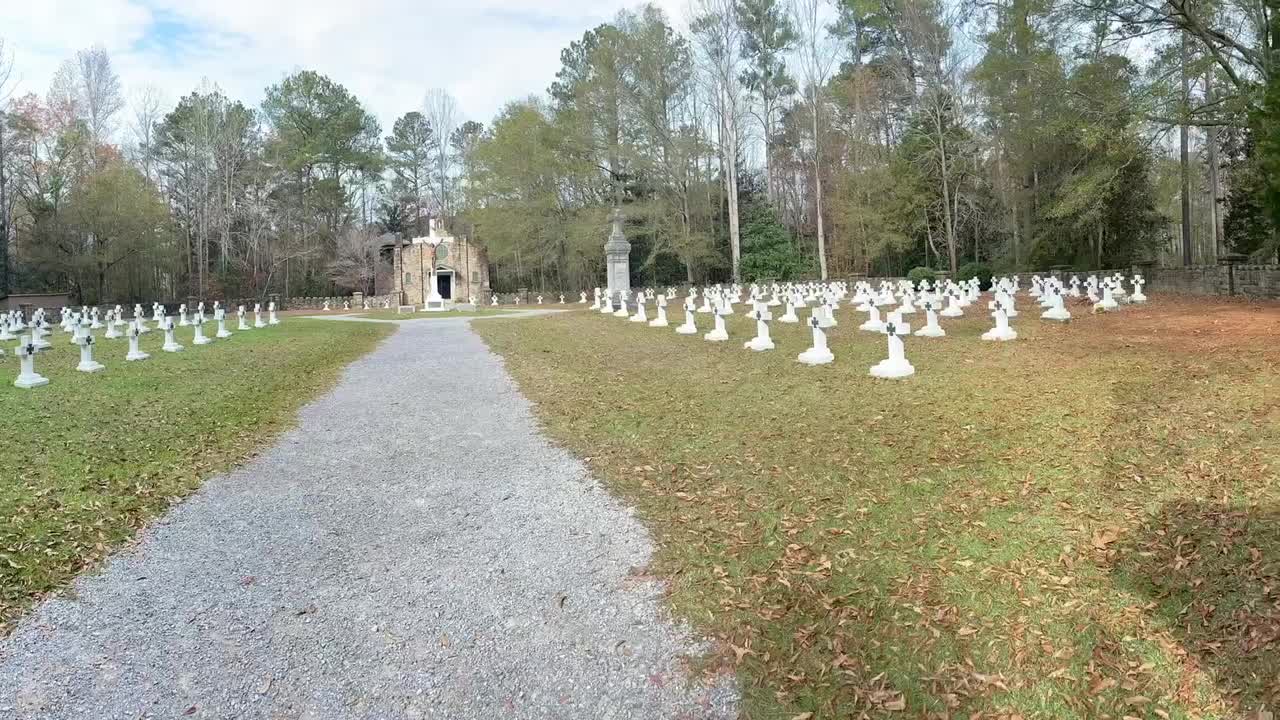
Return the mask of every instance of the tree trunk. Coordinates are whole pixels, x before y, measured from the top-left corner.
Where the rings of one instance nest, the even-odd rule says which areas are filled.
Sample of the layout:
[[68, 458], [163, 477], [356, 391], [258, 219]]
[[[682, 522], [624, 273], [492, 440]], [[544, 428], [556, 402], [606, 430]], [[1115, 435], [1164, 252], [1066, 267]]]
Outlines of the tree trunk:
[[766, 197], [770, 204], [776, 205], [773, 172], [771, 130], [772, 104], [767, 96], [767, 90], [763, 99], [763, 114], [762, 123], [764, 147], [764, 173], [766, 181]]
[[957, 272], [958, 266], [957, 250], [952, 213], [948, 173], [947, 154], [944, 130], [939, 120], [936, 124], [939, 135], [939, 148], [943, 204], [944, 225], [948, 250], [950, 274], [954, 277]]
[[722, 125], [727, 136], [722, 142], [727, 163], [726, 180], [726, 187], [728, 206], [731, 255], [732, 279], [734, 283], [740, 282], [740, 246], [736, 143], [736, 120], [735, 113], [729, 102], [728, 92], [725, 92], [724, 105], [724, 121]]
[[819, 102], [816, 84], [812, 87], [812, 122], [814, 145], [814, 180], [815, 214], [817, 238], [817, 249], [820, 273], [820, 280], [826, 281], [828, 277], [824, 224], [822, 203], [821, 156], [819, 137], [819, 125], [818, 120]]
[[6, 117], [3, 111], [0, 111], [0, 298], [9, 295], [9, 218], [6, 170], [5, 129]]
[[1188, 55], [1188, 38], [1184, 31], [1181, 36], [1180, 56], [1182, 95], [1181, 121], [1179, 129], [1180, 143], [1181, 197], [1181, 212], [1182, 226], [1181, 230], [1182, 264], [1189, 267], [1192, 263], [1191, 216], [1190, 199], [1189, 144], [1187, 118], [1190, 90], [1190, 79], [1187, 71]]
[[[1219, 162], [1218, 127], [1206, 127], [1208, 176], [1210, 195], [1210, 209], [1213, 226], [1215, 255], [1220, 256], [1226, 252], [1225, 244], [1224, 223], [1221, 201], [1221, 184]], [[1205, 104], [1214, 103], [1213, 77], [1212, 68], [1205, 72]]]

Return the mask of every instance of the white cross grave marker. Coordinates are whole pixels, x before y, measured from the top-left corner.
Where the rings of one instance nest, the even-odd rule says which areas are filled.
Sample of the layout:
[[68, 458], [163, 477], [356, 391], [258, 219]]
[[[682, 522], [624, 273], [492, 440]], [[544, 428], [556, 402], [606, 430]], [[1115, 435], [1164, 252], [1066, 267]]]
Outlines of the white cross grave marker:
[[676, 333], [684, 335], [692, 335], [698, 332], [695, 321], [696, 313], [696, 303], [693, 296], [691, 295], [686, 298], [684, 303], [685, 319], [684, 323], [676, 328]]
[[637, 312], [629, 318], [631, 322], [644, 323], [648, 322], [645, 303], [647, 299], [645, 292], [641, 291], [636, 294]]
[[216, 338], [223, 339], [231, 337], [232, 333], [227, 330], [225, 323], [225, 310], [221, 308], [217, 308], [214, 314], [217, 325]]
[[93, 350], [94, 338], [90, 332], [87, 332], [78, 339], [78, 343], [80, 347], [80, 361], [76, 368], [78, 372], [93, 373], [104, 371], [106, 367], [93, 359]]
[[887, 379], [903, 378], [914, 374], [915, 370], [905, 357], [905, 349], [902, 336], [910, 334], [910, 325], [902, 321], [900, 316], [896, 313], [891, 313], [888, 320], [884, 325], [883, 332], [887, 335], [889, 357], [871, 368], [869, 372], [872, 376]]
[[1103, 294], [1100, 300], [1095, 302], [1094, 307], [1094, 311], [1109, 311], [1117, 309], [1119, 306], [1114, 297], [1114, 281], [1110, 278], [1104, 278], [1101, 285]]
[[161, 350], [168, 353], [180, 352], [184, 350], [183, 346], [177, 343], [176, 338], [175, 326], [171, 318], [165, 318], [163, 326], [165, 336], [165, 340]]
[[785, 305], [785, 313], [777, 320], [782, 323], [793, 324], [800, 322], [796, 312], [796, 308], [795, 297], [788, 293]]
[[1143, 292], [1143, 288], [1146, 283], [1145, 279], [1140, 274], [1136, 274], [1131, 278], [1131, 282], [1134, 289], [1130, 296], [1130, 303], [1140, 304], [1147, 302], [1147, 297]]
[[919, 337], [945, 337], [945, 330], [938, 325], [938, 314], [935, 309], [936, 303], [932, 300], [926, 300], [921, 303], [921, 308], [925, 311], [926, 317], [926, 325], [913, 333]]
[[1067, 322], [1071, 320], [1071, 315], [1065, 306], [1065, 300], [1061, 290], [1057, 285], [1050, 283], [1045, 286], [1043, 292], [1043, 297], [1047, 298], [1049, 302], [1049, 308], [1040, 315], [1042, 319], [1061, 322]]
[[213, 338], [210, 338], [204, 335], [203, 330], [203, 319], [198, 314], [193, 322], [194, 334], [193, 345], [205, 345], [213, 342]]
[[1017, 334], [1009, 325], [1005, 306], [1002, 300], [996, 299], [991, 304], [993, 310], [992, 314], [995, 320], [995, 327], [985, 333], [981, 336], [983, 340], [994, 341], [1010, 341], [1017, 338]]
[[954, 288], [947, 293], [947, 307], [940, 312], [941, 317], [959, 317], [963, 316], [961, 289]]
[[21, 343], [15, 351], [20, 360], [20, 372], [14, 383], [15, 388], [28, 389], [45, 385], [49, 382], [47, 378], [35, 372], [34, 367], [34, 358], [39, 349], [34, 343], [30, 336], [23, 336]]
[[140, 361], [148, 359], [150, 355], [140, 350], [140, 339], [141, 333], [135, 324], [128, 333], [129, 345], [129, 349], [126, 357], [126, 361]]
[[667, 301], [667, 296], [665, 294], [656, 296], [657, 314], [655, 318], [647, 324], [651, 327], [668, 327], [668, 321], [666, 313]]
[[860, 329], [866, 331], [879, 333], [884, 331], [885, 325], [880, 316], [879, 308], [874, 303], [866, 307], [869, 314], [868, 320], [858, 327]]
[[753, 339], [743, 344], [744, 348], [759, 352], [775, 349], [775, 345], [771, 338], [768, 323], [772, 318], [772, 314], [767, 308], [767, 303], [758, 302], [755, 310], [750, 314], [756, 321], [757, 334]]
[[827, 337], [820, 320], [818, 316], [819, 308], [815, 308], [811, 313], [808, 323], [812, 331], [812, 346], [797, 356], [797, 361], [812, 366], [833, 363], [834, 356], [829, 349], [827, 342]]
[[722, 299], [716, 308], [715, 317], [715, 324], [713, 330], [703, 335], [704, 340], [715, 342], [727, 341], [729, 337], [725, 323], [725, 316], [729, 311], [727, 300]]

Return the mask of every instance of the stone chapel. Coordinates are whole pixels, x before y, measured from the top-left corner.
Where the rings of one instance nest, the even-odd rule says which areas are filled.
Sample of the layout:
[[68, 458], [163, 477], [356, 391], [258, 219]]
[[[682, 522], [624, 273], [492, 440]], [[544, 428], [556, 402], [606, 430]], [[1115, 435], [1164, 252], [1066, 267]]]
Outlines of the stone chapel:
[[438, 241], [434, 249], [435, 284], [438, 292], [448, 306], [467, 303], [469, 296], [474, 295], [481, 304], [485, 303], [490, 294], [488, 258], [485, 250], [467, 239], [445, 234], [440, 222], [433, 218], [428, 220], [428, 232], [426, 236], [392, 240], [383, 249], [390, 252], [393, 266], [390, 292], [400, 305], [423, 307], [430, 292], [433, 260], [433, 241]]

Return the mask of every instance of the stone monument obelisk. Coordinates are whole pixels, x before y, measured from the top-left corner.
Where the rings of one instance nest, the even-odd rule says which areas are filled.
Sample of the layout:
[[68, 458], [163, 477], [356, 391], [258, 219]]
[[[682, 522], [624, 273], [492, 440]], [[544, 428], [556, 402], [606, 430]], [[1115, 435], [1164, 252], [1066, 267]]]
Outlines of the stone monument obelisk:
[[624, 236], [622, 227], [624, 219], [621, 209], [615, 208], [611, 215], [612, 229], [604, 247], [607, 265], [607, 289], [609, 298], [617, 298], [625, 307], [630, 295], [630, 274], [629, 255], [631, 246]]

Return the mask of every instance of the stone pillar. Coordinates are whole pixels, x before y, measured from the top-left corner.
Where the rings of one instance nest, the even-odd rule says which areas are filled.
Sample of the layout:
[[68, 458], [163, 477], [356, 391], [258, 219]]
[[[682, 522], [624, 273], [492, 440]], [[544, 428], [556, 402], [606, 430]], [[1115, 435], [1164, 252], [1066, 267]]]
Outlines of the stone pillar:
[[628, 300], [630, 293], [630, 284], [629, 275], [630, 271], [629, 256], [631, 246], [624, 236], [622, 228], [624, 218], [620, 209], [615, 209], [611, 215], [612, 229], [608, 239], [604, 246], [607, 266], [607, 289], [610, 297], [620, 296], [621, 301], [625, 304]]
[[400, 238], [396, 237], [393, 249], [393, 284], [395, 300], [395, 305], [400, 306], [405, 304], [405, 291], [403, 283], [404, 274], [402, 242]]
[[[1218, 261], [1219, 265], [1225, 269], [1227, 289], [1226, 294], [1230, 296], [1236, 295], [1236, 277], [1235, 266], [1244, 263], [1249, 259], [1246, 254], [1229, 252], [1219, 256]], [[1221, 294], [1221, 287], [1219, 286], [1218, 294]]]

